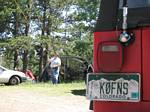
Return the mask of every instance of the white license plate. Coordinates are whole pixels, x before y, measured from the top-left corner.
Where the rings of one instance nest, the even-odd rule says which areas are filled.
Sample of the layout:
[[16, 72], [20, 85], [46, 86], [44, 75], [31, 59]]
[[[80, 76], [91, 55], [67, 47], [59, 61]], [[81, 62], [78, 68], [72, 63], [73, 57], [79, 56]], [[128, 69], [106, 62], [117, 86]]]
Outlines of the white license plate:
[[138, 73], [96, 73], [89, 73], [87, 79], [87, 86], [86, 95], [88, 99], [92, 100], [96, 100], [113, 101], [127, 101], [136, 102], [140, 101], [140, 74]]

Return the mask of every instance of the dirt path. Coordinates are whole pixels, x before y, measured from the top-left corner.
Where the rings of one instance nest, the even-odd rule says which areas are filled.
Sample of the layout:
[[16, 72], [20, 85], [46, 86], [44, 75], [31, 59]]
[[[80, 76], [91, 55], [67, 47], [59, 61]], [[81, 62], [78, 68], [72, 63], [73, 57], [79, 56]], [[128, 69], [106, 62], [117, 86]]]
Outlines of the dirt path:
[[5, 91], [0, 91], [0, 112], [90, 112], [92, 111], [88, 110], [89, 105], [89, 101], [84, 97], [86, 96], [78, 96], [74, 95], [66, 96], [61, 96], [55, 97], [43, 95], [29, 91], [21, 90], [22, 91], [18, 90], [20, 91], [13, 91], [9, 92]]

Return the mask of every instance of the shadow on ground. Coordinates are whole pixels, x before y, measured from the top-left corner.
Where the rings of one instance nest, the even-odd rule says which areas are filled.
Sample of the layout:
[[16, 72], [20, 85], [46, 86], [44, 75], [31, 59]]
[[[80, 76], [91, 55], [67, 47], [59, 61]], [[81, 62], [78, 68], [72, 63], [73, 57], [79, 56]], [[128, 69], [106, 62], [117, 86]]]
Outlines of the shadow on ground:
[[71, 93], [75, 95], [85, 96], [86, 94], [86, 90], [85, 89], [82, 89], [78, 90], [71, 90]]

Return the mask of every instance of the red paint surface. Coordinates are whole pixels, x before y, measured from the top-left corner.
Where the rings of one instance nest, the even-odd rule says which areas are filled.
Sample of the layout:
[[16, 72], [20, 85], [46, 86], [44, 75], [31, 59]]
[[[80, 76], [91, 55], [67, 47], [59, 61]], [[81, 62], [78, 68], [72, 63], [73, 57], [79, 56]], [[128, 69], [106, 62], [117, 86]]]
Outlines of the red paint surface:
[[[142, 80], [143, 88], [143, 100], [148, 101], [150, 102], [150, 28], [143, 28], [142, 35], [142, 66], [143, 78], [142, 76], [143, 82]], [[150, 109], [150, 105], [149, 103], [149, 107]]]
[[[129, 46], [123, 48], [123, 64], [121, 70], [118, 72], [136, 73], [140, 73], [141, 75], [141, 101], [139, 102], [114, 102], [94, 101], [94, 112], [150, 112], [150, 28], [142, 28], [144, 29], [139, 29], [133, 30], [133, 31], [135, 35], [135, 39], [134, 43]], [[99, 66], [99, 62], [100, 58], [98, 54], [99, 52], [98, 47], [99, 49], [99, 44], [109, 41], [118, 41], [118, 33], [115, 32], [117, 31], [107, 31], [105, 32], [95, 32], [94, 35], [94, 71], [95, 73], [99, 73], [103, 71], [101, 69]]]

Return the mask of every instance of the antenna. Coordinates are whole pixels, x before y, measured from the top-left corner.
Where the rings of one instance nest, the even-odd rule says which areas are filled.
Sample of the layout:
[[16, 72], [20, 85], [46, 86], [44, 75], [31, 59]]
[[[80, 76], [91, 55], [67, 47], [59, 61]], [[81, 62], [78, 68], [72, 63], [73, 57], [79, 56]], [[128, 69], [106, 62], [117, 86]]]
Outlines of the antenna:
[[123, 32], [126, 32], [127, 28], [127, 19], [128, 13], [127, 0], [123, 0], [123, 21], [122, 26]]
[[128, 46], [134, 39], [133, 33], [129, 34], [128, 35], [127, 28], [128, 30], [127, 21], [128, 13], [127, 0], [123, 0], [123, 18], [122, 29], [124, 31], [120, 34], [119, 38], [119, 42], [123, 44], [121, 45]]

